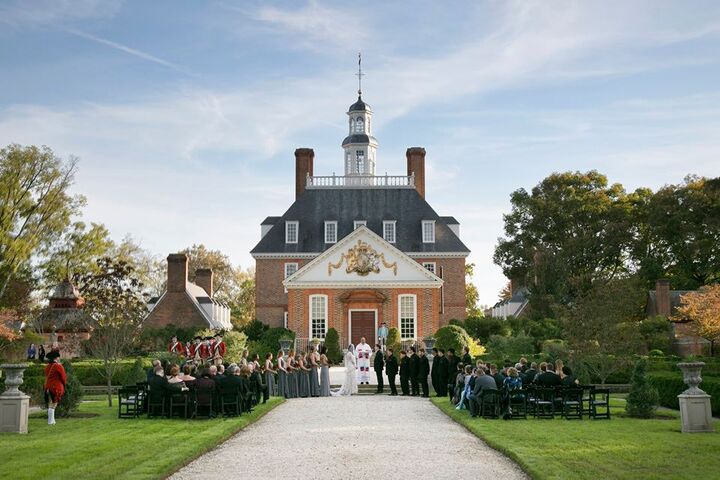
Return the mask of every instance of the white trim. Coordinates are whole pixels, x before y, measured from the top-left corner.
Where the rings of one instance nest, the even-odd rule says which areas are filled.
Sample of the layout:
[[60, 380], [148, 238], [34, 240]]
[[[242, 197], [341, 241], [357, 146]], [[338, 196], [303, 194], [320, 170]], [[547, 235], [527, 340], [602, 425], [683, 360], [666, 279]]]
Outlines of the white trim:
[[311, 253], [295, 253], [290, 252], [286, 253], [256, 253], [250, 255], [255, 259], [312, 259], [316, 257], [321, 254], [321, 252]]
[[469, 256], [470, 252], [405, 252], [406, 255], [412, 258], [465, 258]]
[[[285, 221], [285, 243], [288, 244], [296, 244], [298, 243], [299, 233], [299, 221]], [[290, 241], [289, 239], [288, 232], [290, 224], [295, 226], [295, 241]]]
[[[288, 252], [286, 253], [257, 253], [251, 254], [253, 259], [313, 259], [324, 252], [312, 252], [300, 253]], [[469, 256], [470, 252], [402, 252], [406, 255], [411, 258], [465, 258]]]
[[324, 298], [324, 335], [326, 335], [328, 330], [328, 324], [329, 302], [328, 295], [324, 294], [313, 294], [308, 296], [308, 320], [309, 318], [308, 327], [308, 339], [316, 338], [313, 334], [312, 328], [313, 324], [313, 317], [312, 304], [314, 298]]
[[338, 289], [361, 288], [375, 288], [379, 289], [386, 288], [424, 288], [439, 289], [444, 285], [439, 282], [434, 284], [419, 282], [373, 282], [369, 281], [365, 282], [322, 282], [304, 282], [300, 285], [294, 284], [286, 284], [285, 287], [287, 290], [294, 289], [315, 289], [319, 288], [326, 289]]
[[288, 327], [289, 316], [288, 311], [285, 311], [283, 317], [283, 323], [284, 327], [283, 328], [287, 329]]
[[[393, 244], [395, 244], [397, 240], [397, 232], [396, 223], [398, 223], [394, 220], [387, 220], [382, 222], [382, 238], [387, 242]], [[386, 232], [386, 225], [392, 225], [393, 237], [392, 241], [388, 240], [385, 236]]]
[[[421, 235], [423, 243], [435, 243], [435, 220], [422, 220], [421, 225]], [[429, 232], [432, 237], [426, 240], [425, 232], [426, 226], [430, 226], [432, 228]]]
[[299, 263], [297, 262], [287, 262], [285, 263], [284, 264], [284, 277], [282, 278], [288, 278], [288, 277], [293, 274], [288, 275], [288, 266], [293, 265], [295, 266], [295, 272], [292, 273], [295, 273], [299, 268]]
[[[348, 344], [352, 342], [352, 312], [359, 311], [357, 312], [364, 311], [370, 311], [374, 312], [374, 327], [375, 337], [377, 337], [378, 323], [378, 309], [348, 309]], [[376, 338], [374, 343], [377, 343], [378, 338]]]
[[[336, 221], [325, 221], [324, 224], [324, 240], [326, 244], [332, 244], [337, 243], [338, 239], [338, 222]], [[333, 224], [334, 228], [334, 240], [332, 240], [332, 241], [328, 239], [328, 226]]]
[[361, 226], [367, 226], [367, 220], [355, 220], [353, 223], [353, 231]]
[[[418, 313], [417, 294], [400, 294], [397, 296], [398, 310], [398, 329], [401, 336], [401, 340], [408, 340], [417, 338], [418, 330], [418, 318], [417, 311]], [[413, 331], [414, 337], [403, 337], [402, 332], [401, 299], [404, 297], [413, 297], [413, 324], [414, 322]]]
[[[422, 262], [422, 266], [430, 271], [434, 274], [436, 274], [436, 269], [437, 267], [436, 262]], [[426, 267], [430, 265], [432, 265], [432, 270], [429, 269]]]

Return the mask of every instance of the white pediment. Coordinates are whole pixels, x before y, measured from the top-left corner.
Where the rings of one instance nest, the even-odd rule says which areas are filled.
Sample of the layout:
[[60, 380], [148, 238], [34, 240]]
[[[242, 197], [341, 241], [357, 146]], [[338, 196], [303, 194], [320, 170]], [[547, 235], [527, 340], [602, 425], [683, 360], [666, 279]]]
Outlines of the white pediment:
[[444, 281], [426, 269], [420, 264], [362, 225], [282, 282], [287, 289], [301, 288], [440, 288]]

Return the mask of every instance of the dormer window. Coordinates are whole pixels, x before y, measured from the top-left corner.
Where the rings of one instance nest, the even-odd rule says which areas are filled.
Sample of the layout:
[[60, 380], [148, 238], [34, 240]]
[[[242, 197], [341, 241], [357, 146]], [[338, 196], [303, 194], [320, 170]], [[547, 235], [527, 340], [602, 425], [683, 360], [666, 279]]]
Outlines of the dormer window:
[[387, 242], [391, 243], [395, 243], [396, 239], [396, 221], [383, 221], [383, 237]]
[[325, 243], [333, 244], [337, 242], [337, 221], [325, 221], [324, 226], [325, 224]]
[[297, 221], [285, 221], [285, 229], [286, 243], [291, 244], [297, 244], [298, 240], [299, 222]]
[[367, 225], [367, 221], [365, 220], [355, 220], [354, 223], [354, 229], [356, 229], [361, 226], [365, 226]]
[[423, 243], [435, 243], [435, 220], [422, 220], [422, 237]]
[[356, 153], [356, 173], [364, 173], [365, 169], [365, 155], [363, 150], [357, 150]]

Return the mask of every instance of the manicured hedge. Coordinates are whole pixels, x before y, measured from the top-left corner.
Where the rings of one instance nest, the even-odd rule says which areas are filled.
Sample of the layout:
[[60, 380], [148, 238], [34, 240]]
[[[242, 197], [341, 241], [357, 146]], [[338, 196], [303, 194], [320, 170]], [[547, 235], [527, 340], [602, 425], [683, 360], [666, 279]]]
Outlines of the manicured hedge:
[[[679, 370], [677, 373], [665, 372], [648, 373], [648, 379], [651, 384], [657, 388], [659, 395], [659, 402], [661, 406], [675, 409], [679, 409], [679, 404], [677, 396], [688, 388], [683, 381], [682, 373]], [[711, 407], [714, 416], [720, 415], [720, 378], [703, 376], [703, 380], [699, 387], [712, 396], [711, 401]]]
[[[75, 361], [72, 363], [75, 374], [83, 386], [94, 386], [105, 385], [106, 381], [104, 377], [104, 369], [100, 360], [84, 360], [80, 361]], [[113, 376], [112, 385], [122, 385], [132, 370], [135, 359], [133, 358], [121, 360]], [[44, 378], [44, 372], [45, 364], [35, 363], [31, 363], [28, 369], [25, 370], [24, 375], [25, 382], [27, 383], [29, 378], [34, 377]], [[151, 357], [143, 359], [145, 368], [149, 368], [151, 364]]]

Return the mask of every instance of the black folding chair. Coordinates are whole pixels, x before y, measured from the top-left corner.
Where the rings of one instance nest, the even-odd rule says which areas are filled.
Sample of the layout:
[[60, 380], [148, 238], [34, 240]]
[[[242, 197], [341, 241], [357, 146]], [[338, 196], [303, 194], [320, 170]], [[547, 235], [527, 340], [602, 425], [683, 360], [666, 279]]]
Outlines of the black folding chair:
[[501, 398], [500, 392], [495, 389], [485, 389], [483, 388], [481, 392], [481, 406], [480, 404], [481, 416], [484, 418], [499, 418], [500, 414]]
[[139, 393], [138, 391], [139, 408], [142, 413], [146, 413], [147, 411], [148, 384], [145, 380], [141, 382], [137, 382], [136, 386], [138, 387]]
[[187, 391], [178, 391], [172, 392], [169, 396], [169, 417], [188, 418], [189, 395]]
[[192, 389], [193, 411], [193, 418], [205, 417], [206, 418], [215, 418], [214, 405], [214, 391], [209, 388], [199, 388], [196, 386]]
[[220, 410], [223, 416], [239, 416], [242, 412], [242, 405], [240, 393], [238, 388], [229, 386], [221, 386], [218, 393], [220, 400]]
[[583, 394], [583, 390], [580, 388], [565, 388], [562, 393], [562, 416], [569, 420], [572, 419], [582, 419], [583, 404], [582, 400]]
[[159, 390], [148, 387], [147, 404], [147, 410], [148, 418], [161, 417], [166, 417], [166, 399], [164, 390]]
[[590, 395], [590, 416], [594, 419], [610, 419], [610, 393], [609, 389], [601, 389], [595, 388]]
[[540, 387], [535, 390], [535, 402], [534, 418], [554, 418], [555, 412], [555, 406], [554, 402], [555, 396], [555, 388], [542, 388]]
[[136, 386], [124, 386], [118, 389], [118, 418], [137, 418], [140, 414], [141, 410], [140, 405], [140, 388]]
[[589, 417], [591, 413], [591, 406], [590, 402], [591, 394], [595, 387], [594, 385], [581, 385], [577, 386], [583, 390], [582, 403], [582, 411], [583, 415], [587, 415]]
[[508, 397], [508, 403], [510, 418], [518, 418], [527, 419], [528, 408], [527, 397], [527, 392], [524, 390], [514, 390], [509, 392]]

